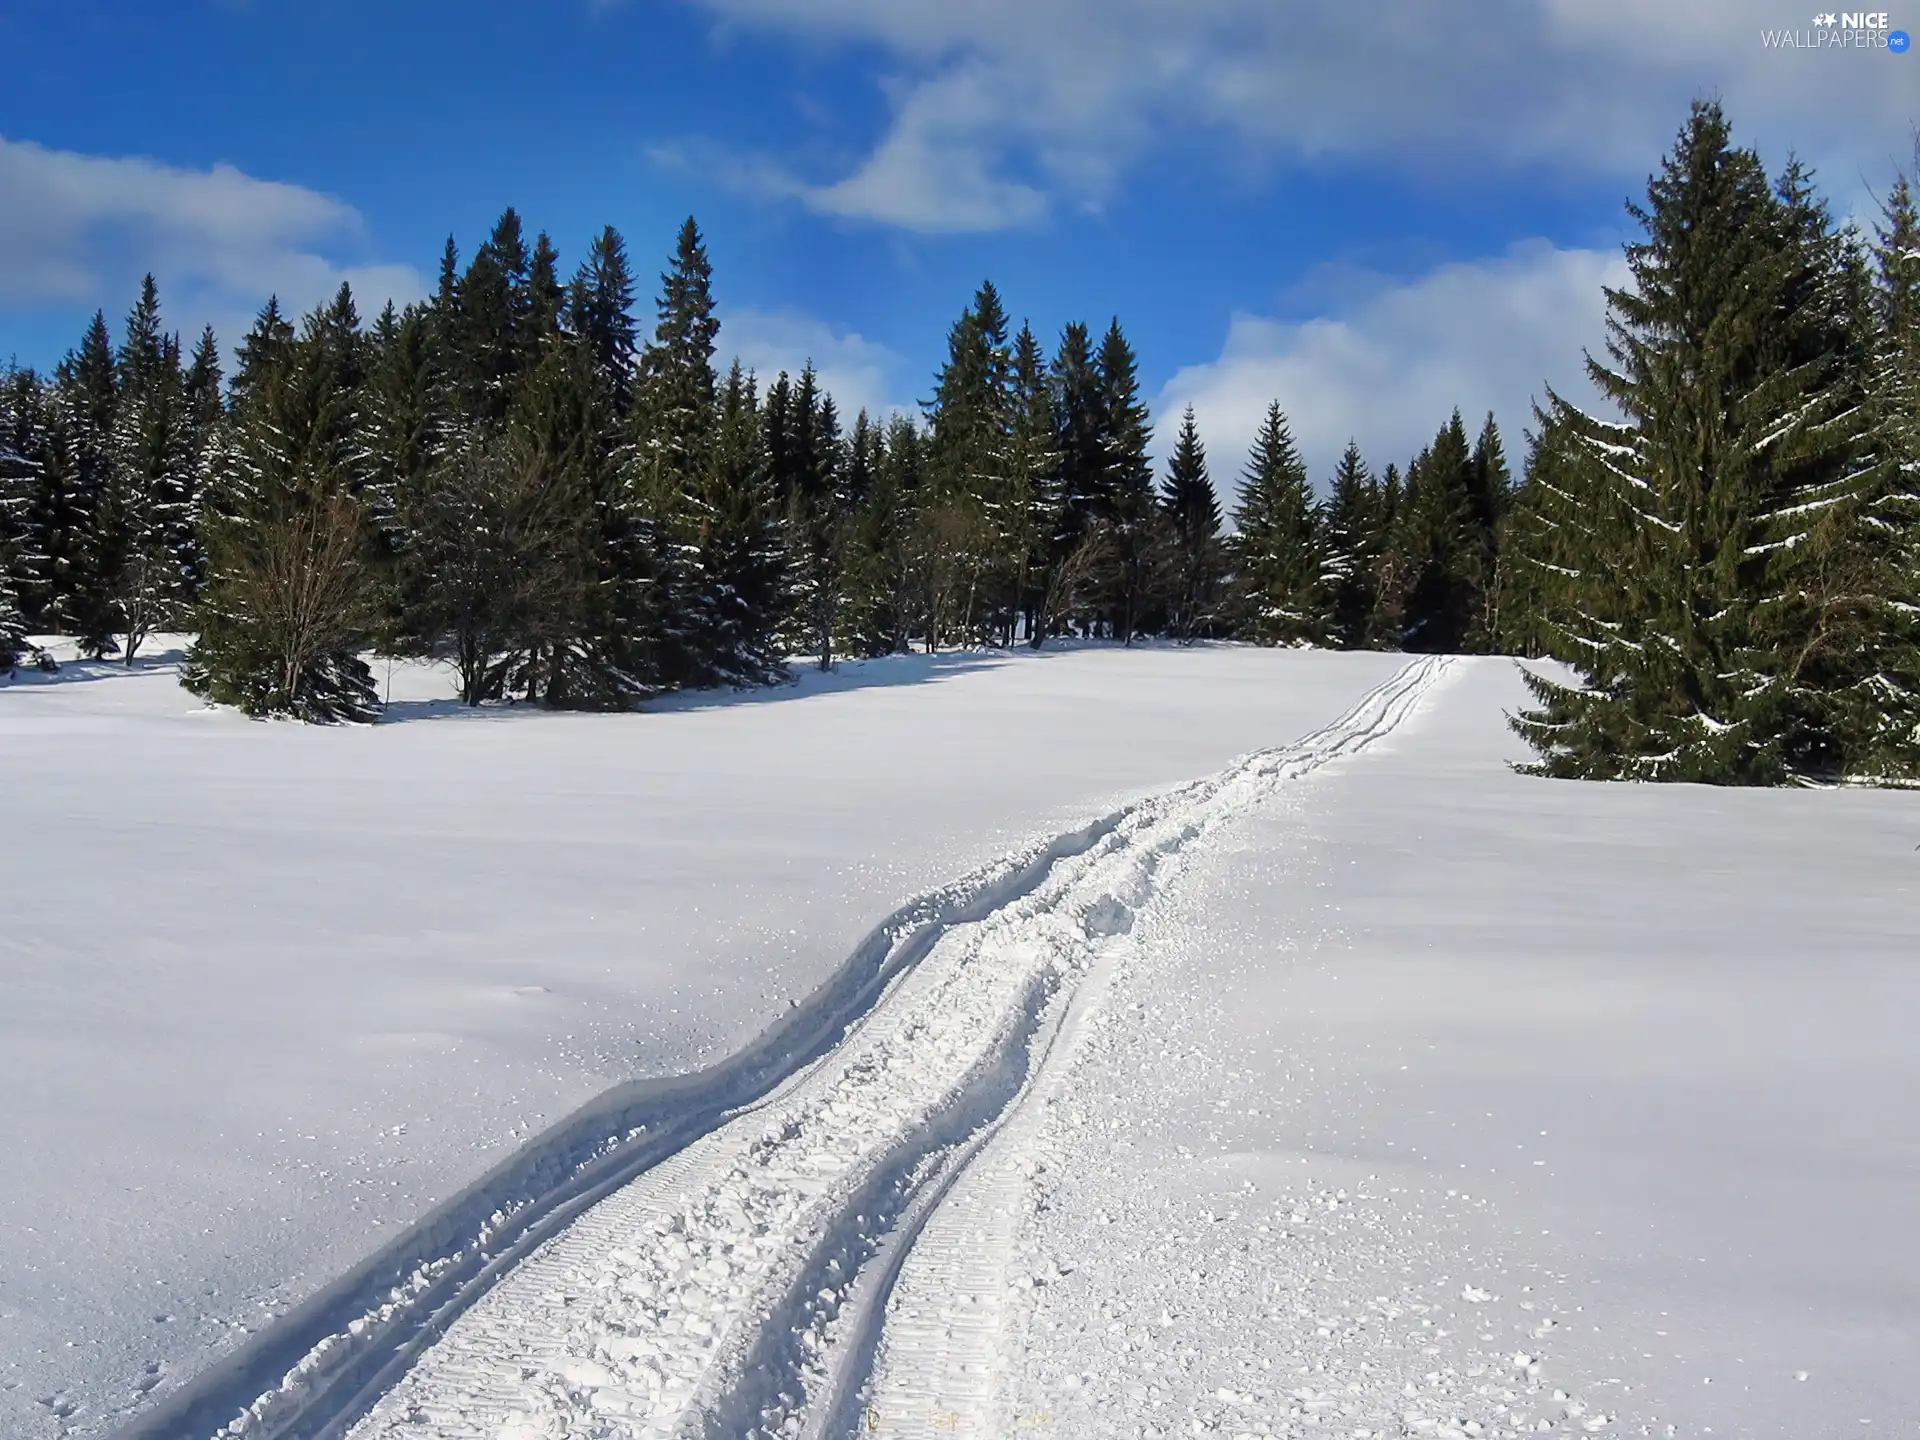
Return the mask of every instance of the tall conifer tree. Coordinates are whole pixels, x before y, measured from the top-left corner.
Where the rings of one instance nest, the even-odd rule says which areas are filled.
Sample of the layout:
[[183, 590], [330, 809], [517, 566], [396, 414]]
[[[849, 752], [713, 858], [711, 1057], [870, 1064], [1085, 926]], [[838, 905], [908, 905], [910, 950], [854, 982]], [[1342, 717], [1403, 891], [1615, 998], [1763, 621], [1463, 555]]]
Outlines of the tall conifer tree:
[[1220, 535], [1221, 514], [1191, 404], [1183, 414], [1162, 496], [1170, 537], [1170, 618], [1174, 636], [1185, 642], [1208, 634], [1215, 620], [1224, 565]]
[[1862, 499], [1883, 473], [1866, 445], [1865, 366], [1859, 354], [1859, 261], [1792, 167], [1775, 193], [1753, 152], [1735, 147], [1719, 106], [1700, 102], [1649, 187], [1647, 207], [1632, 207], [1646, 235], [1627, 249], [1633, 288], [1608, 291], [1610, 361], [1589, 360], [1593, 381], [1627, 418], [1612, 424], [1553, 401], [1573, 439], [1571, 472], [1588, 530], [1574, 569], [1582, 607], [1566, 627], [1583, 686], [1528, 676], [1540, 705], [1514, 722], [1540, 755], [1538, 770], [1560, 776], [1768, 783], [1799, 774], [1842, 772], [1857, 762], [1861, 739], [1832, 701], [1849, 687], [1849, 659], [1875, 638], [1849, 551], [1861, 538]]
[[1330, 638], [1343, 649], [1367, 648], [1371, 640], [1369, 626], [1378, 602], [1377, 567], [1384, 547], [1378, 487], [1355, 442], [1350, 440], [1336, 468], [1325, 513], [1322, 578], [1329, 610]]
[[1321, 543], [1311, 485], [1278, 401], [1272, 403], [1251, 448], [1234, 515], [1236, 533], [1232, 540], [1235, 599], [1240, 631], [1245, 637], [1265, 646], [1321, 643], [1327, 634]]

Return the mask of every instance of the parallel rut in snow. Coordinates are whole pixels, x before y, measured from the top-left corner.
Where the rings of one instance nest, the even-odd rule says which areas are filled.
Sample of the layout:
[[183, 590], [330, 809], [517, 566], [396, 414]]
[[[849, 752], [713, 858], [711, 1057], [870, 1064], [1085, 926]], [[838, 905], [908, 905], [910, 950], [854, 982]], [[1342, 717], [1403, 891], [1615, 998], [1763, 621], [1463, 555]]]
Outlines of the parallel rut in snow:
[[[1007, 1203], [990, 1176], [946, 1193], [1041, 1080], [1048, 1052], [1083, 983], [1124, 938], [1167, 858], [1293, 779], [1362, 748], [1397, 726], [1448, 670], [1446, 660], [1414, 662], [1332, 724], [1296, 744], [1250, 756], [1221, 774], [1129, 806], [1078, 852], [1058, 853], [1042, 878], [981, 917], [948, 925], [834, 1048], [765, 1097], [601, 1199], [471, 1302], [357, 1423], [346, 1408], [307, 1434], [338, 1434], [350, 1423], [352, 1440], [558, 1440], [562, 1437], [728, 1437], [844, 1433], [856, 1423], [888, 1291], [907, 1250], [966, 1294], [998, 1295]], [[987, 1419], [1004, 1327], [990, 1306], [963, 1323], [888, 1324], [882, 1385], [891, 1396], [961, 1402]]]

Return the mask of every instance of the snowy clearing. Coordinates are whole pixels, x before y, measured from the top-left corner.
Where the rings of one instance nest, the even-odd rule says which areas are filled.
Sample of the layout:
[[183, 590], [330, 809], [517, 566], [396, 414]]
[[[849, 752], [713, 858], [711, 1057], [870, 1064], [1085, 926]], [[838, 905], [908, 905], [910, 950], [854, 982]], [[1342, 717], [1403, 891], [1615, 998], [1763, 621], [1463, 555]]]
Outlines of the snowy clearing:
[[[945, 934], [852, 1035], [798, 1082], [619, 1191], [486, 1294], [352, 1433], [360, 1440], [401, 1440], [405, 1437], [557, 1438], [611, 1416], [614, 1432], [649, 1440], [688, 1432], [756, 1438], [791, 1433], [802, 1418], [833, 1434], [836, 1396], [855, 1387], [860, 1347], [833, 1333], [854, 1279], [951, 1146], [993, 1122], [1019, 1093], [1078, 979], [1097, 964], [1103, 941], [1125, 933], [1167, 859], [1271, 790], [1390, 731], [1444, 672], [1446, 661], [1415, 663], [1322, 732], [1100, 823], [1081, 852], [1060, 854], [1036, 888]], [[279, 1435], [270, 1404], [241, 1433]]]
[[[1524, 694], [1510, 665], [1469, 660], [1414, 724], [1355, 764], [1329, 769], [1222, 829], [1135, 927], [1131, 955], [1036, 1132], [999, 1159], [1009, 1183], [979, 1204], [1014, 1214], [1003, 1272], [1009, 1361], [995, 1396], [1010, 1430], [967, 1424], [974, 1386], [922, 1391], [940, 1435], [1680, 1435], [1782, 1439], [1915, 1433], [1920, 1261], [1911, 1233], [1920, 1181], [1920, 854], [1920, 796], [1881, 792], [1777, 792], [1540, 782], [1507, 771], [1520, 748], [1497, 722]], [[926, 1312], [957, 1309], [935, 1269], [919, 1278], [909, 1258], [896, 1303]], [[879, 1434], [913, 1431], [875, 1396]]]
[[653, 715], [603, 717], [460, 710], [440, 673], [398, 670], [393, 725], [324, 731], [206, 711], [175, 684], [170, 664], [80, 666], [0, 687], [0, 764], [9, 780], [3, 854], [13, 883], [0, 957], [0, 1129], [11, 1162], [0, 1184], [0, 1433], [32, 1440], [105, 1433], [306, 1301], [610, 1086], [691, 1071], [736, 1051], [824, 983], [895, 908], [1154, 791], [1315, 729], [1400, 666], [1400, 658], [1158, 648], [897, 658], [764, 693], [679, 697]]
[[[114, 1357], [171, 1334], [142, 1271], [243, 1270], [293, 1305], [398, 1229], [484, 1172], [535, 1197], [390, 1298], [392, 1325], [345, 1326], [317, 1352], [237, 1347], [204, 1317], [245, 1312], [204, 1297], [185, 1358], [157, 1366], [145, 1434], [210, 1436], [218, 1422], [165, 1429], [191, 1394], [262, 1397], [241, 1433], [419, 1440], [674, 1436], [1391, 1436], [1904, 1434], [1911, 1427], [1920, 1271], [1909, 1233], [1919, 1175], [1920, 795], [1569, 784], [1518, 777], [1502, 717], [1525, 693], [1508, 662], [1156, 650], [901, 664], [916, 685], [862, 686], [617, 722], [494, 715], [327, 734], [99, 703], [148, 677], [0, 693], [0, 743], [120, 760], [99, 780], [42, 788], [23, 921], [9, 927], [1, 1054], [27, 1165], [0, 1201], [49, 1233], [0, 1230], [0, 1328], [81, 1340], [0, 1348], [0, 1429], [38, 1438], [111, 1431], [143, 1375]], [[213, 852], [256, 890], [277, 878], [257, 799], [155, 805], [137, 760], [200, 754], [203, 783], [261, 735], [309, 808], [372, 778], [400, 792], [369, 821], [338, 800], [330, 845], [403, 831], [382, 854], [391, 917], [431, 883], [480, 913], [458, 944], [414, 922], [430, 966], [317, 896], [302, 967], [248, 961], [275, 918], [162, 970], [177, 886], [216, 865], [180, 857], [187, 821], [239, 829]], [[274, 1149], [206, 1137], [271, 1109], [342, 1131], [300, 1189], [259, 1165]], [[348, 999], [442, 1030], [459, 1048], [374, 1073]], [[456, 980], [510, 968], [568, 998], [539, 1024], [501, 1025]], [[343, 1132], [349, 1103], [366, 1104], [417, 1187], [342, 1215], [380, 1153]], [[101, 854], [175, 867], [116, 911], [82, 885], [88, 836]], [[542, 947], [529, 934], [567, 926], [586, 885], [615, 926]], [[687, 890], [670, 923], [690, 958], [648, 962], [649, 911]], [[618, 1066], [570, 1059], [646, 1023], [657, 1048]], [[525, 1149], [526, 1096], [551, 1119], [597, 1092], [595, 1104]], [[489, 875], [543, 857], [509, 906], [485, 904]], [[194, 1233], [196, 1182], [247, 1217]], [[264, 1084], [189, 1087], [219, 1070], [223, 1042]], [[253, 1390], [209, 1361], [267, 1353]], [[142, 1003], [105, 1024], [100, 975]], [[658, 771], [667, 756], [704, 758], [700, 784]], [[73, 801], [115, 782], [149, 807]], [[753, 953], [747, 926], [803, 932]], [[636, 841], [634, 811], [675, 820]], [[958, 776], [932, 758], [960, 751], [978, 762]], [[455, 807], [445, 785], [487, 772]], [[501, 737], [449, 761], [460, 736]]]

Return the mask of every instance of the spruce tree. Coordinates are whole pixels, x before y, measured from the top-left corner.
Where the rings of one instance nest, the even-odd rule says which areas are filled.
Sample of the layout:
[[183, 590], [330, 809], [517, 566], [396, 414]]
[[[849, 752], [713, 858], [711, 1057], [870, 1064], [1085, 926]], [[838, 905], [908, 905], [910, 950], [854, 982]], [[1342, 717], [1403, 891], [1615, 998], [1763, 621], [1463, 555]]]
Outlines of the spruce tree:
[[1872, 252], [1872, 336], [1868, 401], [1883, 478], [1860, 501], [1860, 523], [1846, 553], [1846, 575], [1859, 577], [1857, 604], [1830, 621], [1845, 636], [1833, 649], [1836, 657], [1853, 662], [1837, 680], [1831, 705], [1849, 773], [1871, 778], [1903, 778], [1920, 774], [1920, 214], [1911, 179], [1902, 173], [1884, 202]]
[[739, 686], [771, 683], [786, 676], [778, 635], [788, 608], [786, 554], [779, 510], [763, 437], [755, 381], [735, 360], [718, 395], [714, 441], [707, 456], [700, 499], [698, 572], [703, 590], [697, 602], [706, 627], [702, 648], [709, 682]]
[[1514, 481], [1505, 456], [1505, 447], [1492, 411], [1488, 411], [1470, 456], [1470, 495], [1474, 524], [1473, 539], [1477, 550], [1476, 567], [1480, 576], [1480, 609], [1468, 632], [1467, 645], [1474, 652], [1485, 653], [1497, 648], [1501, 628], [1503, 548], [1514, 499]]
[[76, 419], [85, 430], [101, 440], [112, 432], [119, 388], [120, 367], [117, 363], [104, 313], [96, 311], [78, 349], [62, 367], [68, 386], [79, 403]]
[[531, 351], [530, 363], [536, 363], [545, 348], [560, 334], [567, 301], [567, 291], [558, 278], [559, 255], [547, 233], [543, 231], [537, 235], [529, 262], [527, 326]]
[[1041, 638], [1077, 625], [1084, 634], [1092, 627], [1093, 578], [1105, 567], [1105, 520], [1108, 499], [1103, 398], [1089, 330], [1082, 322], [1066, 324], [1051, 367], [1056, 417], [1055, 429], [1058, 466], [1055, 482], [1058, 522], [1051, 540], [1046, 604], [1042, 608]]
[[1378, 487], [1354, 440], [1349, 441], [1335, 470], [1325, 514], [1322, 581], [1329, 609], [1330, 637], [1341, 649], [1366, 649], [1371, 641], [1370, 624], [1378, 602], [1378, 566], [1383, 546]]
[[9, 674], [32, 649], [27, 640], [29, 599], [41, 586], [46, 557], [40, 553], [33, 527], [33, 499], [39, 483], [45, 449], [45, 398], [38, 376], [30, 370], [11, 367], [0, 373], [0, 675]]
[[1026, 521], [1025, 490], [1012, 462], [1013, 382], [1007, 315], [991, 280], [985, 281], [949, 331], [947, 357], [937, 375], [933, 396], [925, 405], [927, 482], [920, 514], [927, 565], [923, 575], [930, 587], [930, 608], [946, 638], [975, 641], [1005, 636], [1004, 613], [1012, 608]]
[[1328, 625], [1321, 578], [1323, 566], [1314, 498], [1307, 474], [1278, 401], [1272, 402], [1250, 452], [1234, 514], [1235, 534], [1231, 542], [1234, 577], [1234, 602], [1240, 635], [1261, 645], [1317, 644], [1326, 640]]
[[918, 538], [922, 532], [921, 507], [925, 485], [924, 439], [909, 415], [894, 416], [876, 453], [874, 483], [857, 517], [856, 554], [861, 557], [861, 582], [867, 599], [861, 621], [863, 650], [868, 656], [906, 652], [924, 619], [919, 600], [926, 590], [918, 569]]
[[[505, 425], [468, 424], [450, 436], [429, 470], [408, 493], [406, 568], [417, 650], [449, 660], [459, 681], [461, 699], [470, 706], [506, 696], [509, 686], [535, 700], [561, 670], [557, 659], [586, 629], [592, 582], [589, 548], [593, 515], [586, 490], [592, 438], [579, 425], [567, 357], [555, 350], [528, 379]], [[588, 387], [583, 373], [577, 380], [578, 392]]]
[[50, 553], [64, 572], [56, 577], [64, 629], [75, 637], [81, 653], [97, 657], [113, 652], [116, 619], [110, 589], [111, 556], [101, 541], [100, 518], [109, 475], [110, 455], [118, 408], [118, 368], [103, 313], [96, 311], [77, 351], [69, 353], [55, 373], [66, 453], [50, 467], [50, 482], [60, 487], [59, 508], [65, 513], [53, 522], [67, 532], [58, 539], [49, 539]]
[[0, 569], [6, 576], [24, 625], [45, 590], [48, 561], [38, 529], [35, 503], [40, 491], [46, 456], [49, 397], [39, 377], [33, 370], [10, 366], [0, 374]]
[[1405, 643], [1407, 597], [1412, 575], [1406, 539], [1406, 488], [1398, 465], [1390, 461], [1380, 479], [1374, 526], [1373, 607], [1367, 626], [1366, 649], [1401, 650]]
[[846, 563], [854, 513], [846, 485], [845, 455], [837, 413], [832, 399], [820, 390], [810, 362], [794, 388], [784, 458], [787, 465], [787, 549], [791, 587], [791, 644], [817, 654], [820, 670], [831, 669], [834, 637], [847, 581]]
[[0, 677], [10, 676], [16, 669], [22, 657], [30, 651], [26, 621], [19, 603], [13, 575], [9, 572], [9, 568], [0, 568]]
[[526, 248], [520, 216], [508, 206], [458, 282], [454, 304], [455, 372], [465, 415], [492, 423], [502, 420], [512, 404], [518, 381], [531, 368], [536, 350], [532, 325], [533, 303], [529, 285], [531, 259]]
[[1400, 533], [1408, 568], [1403, 627], [1405, 649], [1429, 653], [1454, 653], [1472, 649], [1484, 621], [1492, 542], [1487, 498], [1479, 495], [1474, 459], [1458, 410], [1408, 468]]
[[1515, 494], [1501, 553], [1498, 645], [1503, 653], [1537, 659], [1561, 653], [1561, 639], [1583, 611], [1581, 559], [1587, 546], [1577, 473], [1570, 475], [1572, 439], [1567, 425], [1553, 413], [1536, 410], [1536, 426], [1528, 435], [1528, 449], [1521, 482]]
[[25, 528], [36, 561], [33, 582], [19, 597], [31, 604], [31, 616], [39, 630], [74, 635], [81, 634], [95, 568], [95, 525], [98, 497], [88, 488], [81, 437], [84, 423], [77, 416], [78, 398], [58, 380], [46, 393], [41, 445], [28, 499]]
[[[1058, 487], [1059, 451], [1055, 428], [1054, 399], [1046, 358], [1030, 326], [1024, 323], [1013, 343], [1010, 369], [1011, 413], [1008, 454], [1011, 503], [1018, 508], [1009, 519], [1010, 544], [1015, 553], [1017, 566], [1012, 601], [1029, 644], [1036, 647], [1044, 641], [1047, 583], [1056, 537], [1061, 523], [1063, 500]], [[1011, 646], [1015, 637], [1010, 627], [1006, 642]]]
[[1103, 518], [1109, 541], [1108, 632], [1130, 645], [1137, 634], [1151, 627], [1160, 586], [1159, 562], [1164, 552], [1162, 524], [1147, 448], [1150, 419], [1139, 393], [1136, 358], [1115, 317], [1103, 339], [1098, 358], [1106, 512]]
[[200, 569], [194, 514], [197, 457], [177, 344], [158, 334], [156, 299], [150, 283], [129, 319], [127, 343], [122, 352], [123, 375], [97, 519], [95, 543], [102, 598], [119, 637], [121, 655], [129, 667], [147, 636], [176, 618]]
[[345, 355], [338, 314], [326, 308], [309, 316], [298, 339], [282, 341], [277, 306], [255, 329], [263, 342], [243, 357], [246, 395], [201, 512], [209, 569], [195, 612], [197, 635], [180, 674], [186, 688], [256, 716], [282, 714], [312, 721], [370, 721], [378, 712], [378, 696], [361, 652], [374, 633], [379, 615], [360, 493], [367, 487], [354, 424], [360, 397], [343, 384]]
[[660, 464], [683, 489], [703, 464], [712, 439], [717, 382], [713, 361], [719, 328], [711, 288], [711, 266], [696, 222], [689, 216], [680, 229], [672, 266], [662, 274], [656, 331], [640, 360], [642, 402], [647, 412], [642, 443], [654, 450]]
[[1211, 633], [1223, 569], [1219, 503], [1209, 473], [1192, 405], [1184, 411], [1162, 496], [1171, 541], [1170, 616], [1174, 636], [1185, 643]]
[[655, 681], [664, 687], [714, 683], [724, 658], [713, 654], [715, 617], [706, 609], [715, 589], [701, 573], [699, 535], [711, 518], [704, 512], [703, 479], [712, 457], [716, 379], [712, 361], [718, 328], [711, 291], [711, 268], [697, 226], [690, 216], [681, 228], [672, 265], [662, 276], [655, 334], [641, 357], [625, 470], [646, 531]]
[[1864, 325], [1853, 311], [1864, 295], [1855, 248], [1833, 227], [1796, 167], [1773, 189], [1753, 152], [1735, 147], [1719, 106], [1700, 102], [1648, 188], [1648, 205], [1631, 207], [1646, 236], [1626, 249], [1634, 286], [1608, 292], [1610, 364], [1589, 358], [1589, 375], [1626, 418], [1617, 424], [1581, 414], [1555, 397], [1552, 411], [1571, 436], [1568, 476], [1585, 520], [1584, 542], [1569, 568], [1580, 607], [1565, 628], [1581, 686], [1529, 675], [1539, 706], [1513, 722], [1539, 754], [1538, 772], [1569, 777], [1771, 783], [1797, 775], [1846, 772], [1858, 759], [1859, 739], [1836, 700], [1850, 689], [1851, 657], [1879, 649], [1870, 571], [1853, 563], [1868, 499], [1884, 473], [1866, 440]]
[[388, 561], [406, 548], [405, 529], [401, 514], [410, 493], [438, 458], [450, 423], [450, 405], [442, 359], [434, 345], [431, 312], [414, 305], [397, 315], [390, 302], [377, 319], [371, 336], [366, 380], [360, 410], [368, 472], [368, 516]]
[[623, 239], [617, 230], [608, 225], [593, 241], [588, 258], [572, 280], [568, 299], [570, 328], [584, 348], [615, 417], [625, 417], [632, 405], [638, 331], [630, 310], [636, 295]]

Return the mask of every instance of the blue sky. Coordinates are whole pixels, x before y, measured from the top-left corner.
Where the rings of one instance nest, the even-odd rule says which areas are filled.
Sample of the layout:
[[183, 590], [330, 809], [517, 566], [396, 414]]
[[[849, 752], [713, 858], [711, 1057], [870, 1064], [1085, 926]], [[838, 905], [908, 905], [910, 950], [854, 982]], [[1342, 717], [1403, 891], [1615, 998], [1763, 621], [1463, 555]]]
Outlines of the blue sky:
[[118, 322], [144, 269], [157, 273], [170, 323], [189, 331], [210, 320], [230, 344], [270, 290], [305, 308], [349, 278], [365, 309], [422, 292], [449, 230], [469, 253], [505, 204], [553, 235], [569, 270], [599, 225], [618, 225], [650, 284], [684, 215], [699, 217], [715, 261], [724, 348], [765, 370], [814, 358], [845, 407], [906, 405], [925, 395], [949, 324], [984, 275], [1050, 344], [1065, 319], [1122, 317], [1160, 418], [1193, 402], [1225, 482], [1268, 399], [1283, 401], [1320, 479], [1350, 433], [1377, 462], [1404, 458], [1455, 406], [1498, 412], [1514, 440], [1543, 378], [1578, 391], [1580, 347], [1598, 342], [1601, 283], [1618, 280], [1624, 211], [1698, 93], [1722, 97], [1739, 130], [1777, 165], [1790, 145], [1818, 166], [1839, 209], [1866, 212], [1920, 124], [1920, 57], [1766, 49], [1762, 27], [1807, 28], [1799, 0], [1408, 0], [1305, 5], [1286, 0], [548, 0], [547, 4], [254, 0], [8, 0], [0, 9], [0, 352], [40, 366], [56, 360], [97, 305]]

